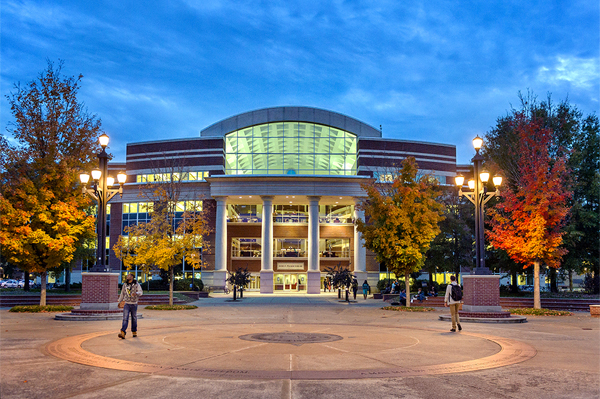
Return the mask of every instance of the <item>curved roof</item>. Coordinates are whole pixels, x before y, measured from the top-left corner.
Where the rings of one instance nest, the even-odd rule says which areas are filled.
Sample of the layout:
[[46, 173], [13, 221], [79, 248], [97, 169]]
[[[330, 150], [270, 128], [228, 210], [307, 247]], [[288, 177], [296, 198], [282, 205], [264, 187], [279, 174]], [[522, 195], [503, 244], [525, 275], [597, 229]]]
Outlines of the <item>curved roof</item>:
[[336, 112], [311, 107], [307, 107], [289, 106], [291, 107], [275, 107], [267, 108], [251, 111], [233, 116], [216, 123], [202, 130], [200, 134], [203, 137], [225, 136], [227, 133], [248, 127], [272, 122], [293, 121], [315, 123], [329, 126], [341, 129], [354, 134], [360, 137], [366, 137], [381, 138], [381, 132], [373, 127], [353, 118]]

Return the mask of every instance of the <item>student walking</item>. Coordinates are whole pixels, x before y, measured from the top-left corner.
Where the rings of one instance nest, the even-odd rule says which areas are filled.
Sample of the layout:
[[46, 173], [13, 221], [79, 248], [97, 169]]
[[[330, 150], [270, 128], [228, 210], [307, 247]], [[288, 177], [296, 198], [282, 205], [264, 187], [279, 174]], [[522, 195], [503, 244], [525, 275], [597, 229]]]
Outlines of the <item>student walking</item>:
[[137, 316], [138, 300], [142, 295], [142, 289], [139, 283], [135, 280], [135, 276], [131, 273], [129, 273], [126, 278], [126, 282], [123, 284], [121, 293], [118, 300], [119, 306], [123, 308], [123, 318], [122, 327], [118, 337], [122, 339], [125, 339], [126, 332], [129, 320], [129, 315], [131, 314], [132, 323], [131, 324], [131, 329], [133, 337], [137, 337]]
[[368, 292], [370, 288], [369, 284], [368, 284], [367, 280], [364, 280], [364, 282], [362, 286], [364, 299], [366, 300], [367, 298]]
[[462, 302], [462, 292], [461, 287], [456, 283], [456, 278], [453, 274], [450, 278], [452, 282], [447, 286], [446, 291], [444, 305], [450, 307], [451, 318], [452, 324], [451, 332], [456, 332], [456, 327], [460, 332], [462, 329], [459, 317], [459, 307]]

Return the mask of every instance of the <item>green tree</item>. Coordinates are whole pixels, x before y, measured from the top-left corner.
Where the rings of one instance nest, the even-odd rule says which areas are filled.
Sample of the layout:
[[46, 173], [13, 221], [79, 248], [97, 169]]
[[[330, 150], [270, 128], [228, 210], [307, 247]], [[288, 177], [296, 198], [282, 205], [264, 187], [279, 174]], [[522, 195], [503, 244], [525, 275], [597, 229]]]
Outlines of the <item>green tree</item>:
[[439, 194], [436, 180], [427, 175], [418, 177], [418, 167], [414, 157], [407, 157], [402, 163], [399, 171], [392, 183], [377, 183], [373, 181], [362, 185], [368, 197], [359, 205], [365, 214], [365, 220], [357, 220], [357, 228], [363, 235], [366, 247], [375, 253], [378, 262], [385, 262], [389, 269], [397, 275], [405, 275], [407, 306], [410, 306], [410, 274], [419, 271], [424, 265], [425, 255], [433, 239], [440, 233], [439, 222], [443, 220], [443, 206], [435, 200]]
[[453, 272], [457, 277], [463, 267], [473, 267], [474, 213], [474, 207], [468, 202], [458, 197], [457, 191], [453, 188], [442, 193], [438, 201], [443, 205], [443, 213], [444, 219], [439, 223], [440, 233], [434, 238], [429, 249], [426, 254], [425, 265], [425, 269], [429, 272], [430, 278], [430, 286], [432, 282], [433, 273], [444, 271]]
[[3, 149], [0, 159], [0, 244], [4, 256], [8, 261], [26, 272], [40, 273], [42, 282], [40, 305], [46, 305], [46, 283], [48, 270], [59, 267], [71, 261], [77, 248], [86, 240], [94, 236], [94, 218], [86, 214], [85, 209], [91, 204], [78, 187], [78, 175], [80, 171], [91, 167], [95, 160], [95, 154], [100, 148], [97, 139], [101, 132], [101, 122], [93, 115], [88, 114], [84, 104], [77, 99], [82, 77], [67, 77], [62, 75], [62, 62], [55, 68], [53, 63], [48, 61], [47, 68], [34, 80], [23, 86], [15, 84], [13, 92], [6, 96], [14, 119], [6, 130], [14, 137], [10, 142], [4, 135], [0, 136], [0, 144]]

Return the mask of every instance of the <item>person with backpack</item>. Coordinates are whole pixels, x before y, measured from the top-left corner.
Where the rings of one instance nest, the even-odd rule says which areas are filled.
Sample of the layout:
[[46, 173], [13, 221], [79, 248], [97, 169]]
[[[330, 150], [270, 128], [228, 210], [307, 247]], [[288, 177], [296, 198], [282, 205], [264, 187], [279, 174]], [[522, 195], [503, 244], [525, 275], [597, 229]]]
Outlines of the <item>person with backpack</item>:
[[462, 329], [459, 317], [459, 307], [462, 302], [462, 290], [460, 286], [456, 283], [456, 278], [453, 274], [450, 278], [452, 282], [447, 286], [446, 291], [444, 305], [450, 307], [451, 318], [452, 324], [451, 332], [456, 332], [456, 327], [460, 332]]
[[367, 281], [368, 280], [364, 280], [364, 282], [362, 286], [363, 290], [363, 294], [365, 301], [367, 298], [367, 297], [370, 287]]

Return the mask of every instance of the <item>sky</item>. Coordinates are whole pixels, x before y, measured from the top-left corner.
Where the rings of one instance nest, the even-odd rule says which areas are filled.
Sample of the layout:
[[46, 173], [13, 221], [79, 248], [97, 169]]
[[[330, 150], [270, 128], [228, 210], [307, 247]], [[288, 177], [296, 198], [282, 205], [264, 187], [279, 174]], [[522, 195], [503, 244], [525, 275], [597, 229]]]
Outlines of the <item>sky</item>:
[[57, 0], [34, 1], [2, 0], [0, 4], [1, 28], [0, 47], [0, 122], [3, 133], [12, 118], [6, 97], [18, 82], [25, 84], [39, 76], [49, 61], [64, 60], [63, 73], [70, 76], [83, 74], [79, 99], [102, 120], [103, 129], [111, 138], [109, 149], [117, 161], [125, 161], [126, 143], [198, 136], [200, 131], [218, 121], [240, 113], [273, 106], [311, 106], [341, 113], [383, 130], [383, 137], [451, 144], [457, 147], [457, 163], [467, 164], [474, 154], [471, 139], [493, 128], [497, 119], [519, 105], [518, 93], [530, 90], [542, 101], [550, 94], [555, 102], [567, 99], [585, 114], [599, 113], [600, 49], [599, 2], [593, 0], [411, 1], [233, 1], [221, 0], [117, 1]]

